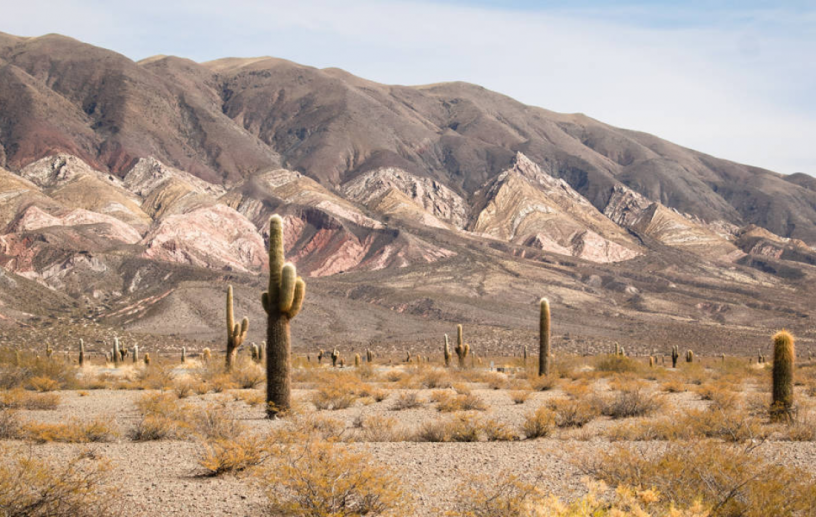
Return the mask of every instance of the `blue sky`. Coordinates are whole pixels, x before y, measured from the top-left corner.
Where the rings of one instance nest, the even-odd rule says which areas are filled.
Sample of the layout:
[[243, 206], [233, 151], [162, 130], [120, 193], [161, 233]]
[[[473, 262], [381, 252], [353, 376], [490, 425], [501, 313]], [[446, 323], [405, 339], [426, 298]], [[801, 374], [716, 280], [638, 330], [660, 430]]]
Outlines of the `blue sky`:
[[816, 65], [816, 1], [765, 2], [756, 0], [665, 2], [478, 0], [415, 1], [357, 0], [231, 0], [143, 0], [136, 2], [89, 0], [0, 0], [0, 31], [27, 36], [56, 32], [112, 49], [136, 60], [156, 54], [174, 54], [201, 61], [222, 57], [271, 55], [318, 67], [339, 67], [375, 81], [399, 84], [420, 84], [456, 80], [472, 81], [530, 104], [561, 112], [581, 112], [613, 125], [645, 131], [714, 155], [787, 173], [800, 172], [816, 173]]

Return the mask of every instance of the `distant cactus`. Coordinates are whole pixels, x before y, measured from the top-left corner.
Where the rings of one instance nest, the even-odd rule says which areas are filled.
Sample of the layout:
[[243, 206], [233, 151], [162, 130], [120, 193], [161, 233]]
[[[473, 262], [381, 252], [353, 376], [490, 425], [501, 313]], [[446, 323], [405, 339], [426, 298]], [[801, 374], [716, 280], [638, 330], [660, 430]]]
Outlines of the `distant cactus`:
[[333, 367], [337, 367], [338, 360], [340, 359], [340, 355], [338, 350], [335, 348], [332, 352], [330, 358], [331, 356], [332, 365]]
[[257, 363], [260, 362], [260, 358], [259, 349], [257, 344], [253, 342], [250, 346], [250, 354], [252, 361]]
[[113, 359], [114, 367], [118, 368], [121, 359], [120, 352], [120, 346], [118, 337], [114, 339], [114, 344], [112, 354]]
[[354, 366], [356, 367], [360, 367], [361, 359], [360, 355], [359, 354], [355, 354], [354, 361]]
[[344, 368], [345, 366], [345, 360], [344, 358], [340, 358], [338, 365], [340, 368]]
[[409, 351], [407, 352], [406, 353], [406, 357], [405, 361], [406, 363], [410, 363], [412, 358], [411, 355], [410, 351]]
[[528, 350], [527, 345], [524, 345], [523, 348], [523, 366], [525, 366], [526, 368], [528, 356]]
[[649, 364], [650, 368], [653, 368], [655, 365], [655, 360], [653, 356], [650, 356], [649, 359]]
[[444, 346], [443, 351], [444, 363], [445, 367], [450, 367], [451, 359], [452, 357], [447, 334], [444, 334]]
[[542, 298], [539, 303], [540, 309], [540, 316], [539, 337], [540, 341], [539, 346], [539, 376], [545, 376], [549, 375], [550, 369], [550, 362], [551, 346], [550, 342], [551, 334], [551, 320], [550, 305], [548, 299]]
[[679, 357], [679, 350], [677, 345], [674, 345], [672, 349], [671, 357], [672, 363], [672, 368], [677, 368], [677, 364]]
[[53, 354], [53, 350], [50, 344], [51, 343], [47, 343], [46, 348], [46, 358], [50, 360]]
[[226, 370], [231, 371], [233, 366], [237, 351], [242, 344], [247, 334], [249, 322], [248, 318], [244, 317], [240, 324], [236, 324], [234, 320], [233, 297], [233, 290], [232, 285], [228, 286], [226, 302], [226, 321], [228, 337], [227, 341], [226, 358]]
[[181, 357], [180, 359], [181, 363], [185, 363], [186, 361], [186, 347], [182, 347], [181, 352]]
[[317, 355], [318, 364], [321, 364], [322, 362], [322, 358], [323, 358], [325, 354], [324, 350], [320, 349]]
[[772, 377], [773, 381], [772, 396], [772, 404], [770, 410], [771, 421], [791, 421], [793, 414], [794, 383], [795, 349], [794, 337], [786, 331], [782, 330], [773, 336], [773, 364]]
[[621, 357], [625, 357], [626, 356], [626, 352], [624, 347], [622, 345], [620, 348], [620, 355]]
[[151, 363], [151, 358], [149, 353], [145, 353], [144, 355], [144, 359], [143, 359], [145, 366], [149, 366]]
[[139, 359], [139, 349], [138, 345], [134, 344], [133, 349], [133, 353], [132, 360], [133, 364], [134, 364], [138, 363]]
[[460, 323], [457, 327], [457, 344], [454, 350], [458, 357], [458, 362], [459, 368], [465, 368], [466, 366], [465, 361], [470, 351], [470, 345], [464, 343], [463, 334], [463, 328]]
[[619, 343], [615, 342], [614, 344], [615, 348], [615, 352], [613, 353], [617, 356], [620, 356], [621, 354], [621, 347]]
[[80, 339], [79, 350], [79, 360], [78, 358], [79, 367], [84, 367], [85, 363], [85, 348], [84, 341], [81, 337]]
[[16, 366], [20, 366], [21, 364], [21, 355], [18, 349], [15, 352], [15, 356], [14, 361], [15, 361], [14, 365]]
[[721, 354], [721, 361], [724, 365], [725, 361], [725, 354]]
[[265, 361], [265, 359], [266, 341], [262, 341], [262, 343], [258, 351], [258, 362], [263, 365]]
[[267, 314], [267, 349], [266, 353], [267, 371], [267, 416], [272, 419], [280, 412], [288, 411], [291, 406], [291, 362], [290, 321], [300, 312], [305, 294], [305, 281], [297, 276], [295, 266], [290, 263], [284, 263], [283, 222], [281, 216], [275, 215], [270, 218], [269, 253], [269, 290], [262, 295], [263, 306]]
[[366, 352], [366, 359], [368, 363], [373, 363], [374, 359], [374, 353], [369, 349], [367, 349]]
[[686, 362], [689, 363], [693, 363], [694, 359], [694, 354], [692, 350], [688, 350], [686, 354]]
[[210, 348], [206, 347], [205, 349], [204, 347], [202, 354], [202, 358], [205, 363], [209, 363], [211, 360], [212, 355], [211, 350]]

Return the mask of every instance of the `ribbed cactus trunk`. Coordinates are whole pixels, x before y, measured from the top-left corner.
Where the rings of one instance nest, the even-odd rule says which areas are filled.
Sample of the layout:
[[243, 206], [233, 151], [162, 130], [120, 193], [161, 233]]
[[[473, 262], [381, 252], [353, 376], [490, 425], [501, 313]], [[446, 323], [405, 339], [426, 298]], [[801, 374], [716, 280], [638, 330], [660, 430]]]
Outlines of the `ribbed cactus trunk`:
[[262, 295], [263, 306], [267, 314], [267, 349], [266, 353], [267, 363], [267, 416], [272, 419], [282, 412], [288, 411], [291, 406], [291, 351], [290, 322], [300, 311], [305, 293], [305, 282], [297, 276], [295, 266], [284, 262], [283, 223], [281, 216], [275, 215], [270, 219], [269, 254], [269, 290]]
[[783, 330], [773, 336], [773, 364], [772, 377], [773, 381], [772, 394], [772, 401], [770, 416], [773, 421], [789, 421], [792, 417], [794, 390], [795, 345], [793, 335]]
[[672, 368], [677, 368], [677, 364], [679, 357], [679, 350], [677, 346], [675, 344], [672, 349], [671, 357], [672, 363]]
[[450, 367], [451, 359], [452, 357], [449, 344], [449, 339], [446, 333], [444, 336], [444, 346], [443, 351], [444, 361], [445, 367]]
[[79, 352], [79, 357], [78, 362], [80, 367], [84, 367], [85, 363], [85, 348], [84, 341], [81, 337], [80, 339]]
[[550, 362], [551, 346], [550, 339], [551, 335], [550, 306], [549, 301], [545, 298], [540, 299], [540, 338], [539, 361], [539, 376], [544, 376], [549, 375], [550, 369]]
[[114, 367], [118, 368], [120, 360], [120, 346], [118, 338], [114, 338], [113, 357]]
[[232, 285], [228, 286], [226, 302], [226, 323], [228, 336], [226, 354], [225, 365], [227, 372], [231, 371], [234, 364], [237, 351], [243, 342], [247, 334], [249, 322], [248, 318], [244, 317], [240, 324], [236, 324], [234, 320], [233, 297], [233, 290]]
[[465, 343], [463, 337], [463, 328], [460, 323], [457, 327], [457, 344], [454, 350], [457, 355], [458, 359], [458, 364], [459, 368], [466, 368], [466, 360], [468, 355], [470, 351], [470, 345]]

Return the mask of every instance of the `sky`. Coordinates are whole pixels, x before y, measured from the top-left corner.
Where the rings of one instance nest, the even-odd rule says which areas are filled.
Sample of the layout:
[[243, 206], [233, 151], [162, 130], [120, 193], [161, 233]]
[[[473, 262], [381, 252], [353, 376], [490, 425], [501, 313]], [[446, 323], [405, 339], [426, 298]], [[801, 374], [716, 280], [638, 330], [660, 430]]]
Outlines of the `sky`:
[[317, 67], [338, 67], [365, 78], [389, 84], [423, 84], [460, 80], [478, 84], [529, 104], [560, 112], [583, 113], [612, 125], [649, 132], [679, 144], [723, 158], [787, 173], [816, 171], [816, 0], [771, 2], [752, 0], [627, 1], [579, 0], [568, 1], [496, 0], [399, 1], [381, 0], [141, 0], [137, 2], [112, 0], [0, 0], [0, 31], [23, 36], [35, 36], [54, 32], [117, 51], [135, 60], [158, 54], [177, 55], [201, 62], [222, 57], [274, 56]]

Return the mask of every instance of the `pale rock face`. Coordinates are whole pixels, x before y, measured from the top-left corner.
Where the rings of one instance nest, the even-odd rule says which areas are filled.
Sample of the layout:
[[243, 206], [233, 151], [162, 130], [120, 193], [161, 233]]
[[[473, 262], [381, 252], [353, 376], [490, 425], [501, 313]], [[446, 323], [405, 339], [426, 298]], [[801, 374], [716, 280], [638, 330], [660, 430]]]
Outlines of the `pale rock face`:
[[[659, 203], [650, 201], [641, 195], [624, 186], [619, 185], [614, 187], [612, 195], [603, 213], [618, 224], [655, 239], [669, 246], [691, 249], [696, 252], [701, 252], [709, 256], [730, 257], [738, 249], [717, 232], [713, 231], [707, 226]], [[724, 233], [730, 230], [727, 226], [714, 224], [715, 228]]]
[[[464, 228], [467, 220], [467, 205], [464, 199], [449, 188], [435, 180], [416, 176], [398, 168], [388, 167], [370, 171], [344, 184], [341, 190], [348, 198], [383, 214], [397, 216], [401, 215], [426, 225], [436, 227], [444, 227], [444, 223], [460, 229]], [[399, 203], [411, 203], [422, 210], [406, 206]], [[399, 202], [395, 201], [396, 193], [400, 193]], [[390, 201], [382, 201], [390, 198]]]
[[100, 225], [106, 225], [108, 230], [104, 232], [107, 238], [130, 244], [134, 244], [141, 240], [141, 236], [135, 229], [118, 219], [107, 215], [80, 209], [71, 210], [63, 215], [57, 216], [46, 213], [36, 206], [30, 206], [10, 228], [12, 232], [24, 232], [37, 230], [43, 228], [57, 226]]
[[470, 228], [476, 234], [561, 254], [578, 257], [595, 262], [614, 262], [631, 259], [641, 254], [632, 239], [562, 180], [550, 177], [524, 155], [519, 153], [512, 167], [502, 173], [477, 194], [476, 217]]
[[136, 163], [124, 176], [123, 184], [128, 190], [141, 197], [146, 197], [168, 180], [178, 180], [187, 184], [194, 190], [200, 193], [218, 197], [225, 193], [225, 188], [200, 179], [193, 175], [165, 165], [152, 157], [139, 159]]
[[267, 263], [267, 255], [264, 241], [251, 222], [239, 213], [224, 205], [213, 205], [182, 214], [169, 216], [147, 234], [141, 242], [147, 247], [142, 256], [153, 259], [176, 262], [215, 269], [229, 269], [242, 272], [257, 271]]

